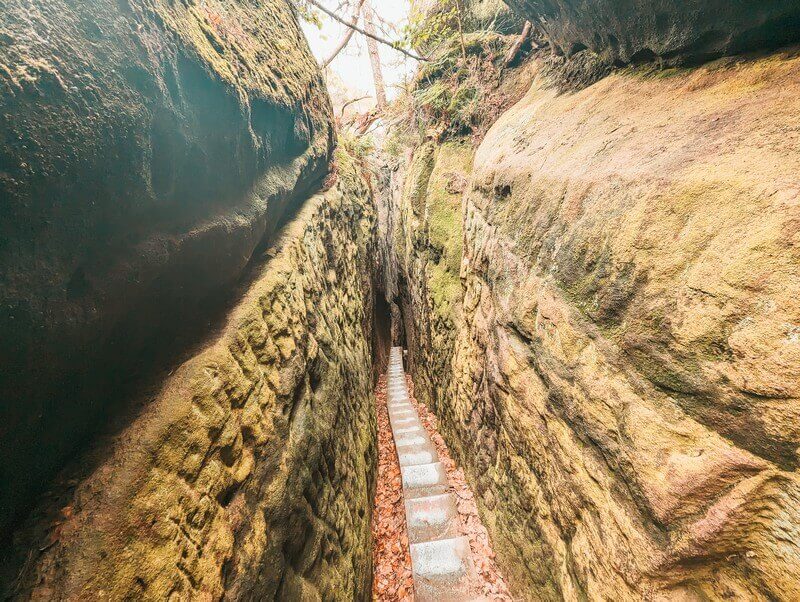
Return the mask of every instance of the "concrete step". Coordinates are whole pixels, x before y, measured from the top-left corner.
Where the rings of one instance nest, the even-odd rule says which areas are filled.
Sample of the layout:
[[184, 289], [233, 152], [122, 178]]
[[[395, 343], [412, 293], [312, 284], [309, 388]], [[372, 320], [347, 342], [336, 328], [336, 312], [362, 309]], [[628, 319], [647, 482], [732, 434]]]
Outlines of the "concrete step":
[[[429, 439], [426, 443], [422, 444], [396, 445], [396, 448], [401, 469], [405, 466], [412, 466], [437, 463], [439, 460], [435, 447]], [[420, 424], [417, 428], [424, 430]]]
[[403, 424], [402, 420], [407, 420], [410, 418], [414, 420], [419, 421], [416, 410], [412, 408], [413, 409], [407, 410], [389, 410], [389, 420], [392, 424], [393, 428], [395, 424], [399, 425]]
[[448, 539], [410, 544], [410, 550], [416, 602], [455, 601], [463, 602], [470, 599], [470, 584], [473, 570], [468, 539], [462, 536]]
[[406, 448], [398, 449], [398, 457], [401, 468], [405, 466], [412, 466], [426, 464], [437, 463], [439, 459], [435, 449], [423, 447], [415, 447], [411, 448]]
[[401, 436], [408, 434], [426, 434], [425, 428], [421, 423], [417, 422], [416, 424], [411, 424], [408, 426], [399, 426], [394, 430], [394, 434]]
[[446, 472], [410, 398], [402, 361], [402, 349], [396, 347], [391, 350], [387, 401], [390, 422], [401, 471], [402, 484], [410, 546], [416, 600], [420, 602], [456, 600], [462, 602], [470, 601], [470, 585], [475, 576], [468, 539], [460, 535], [461, 526], [454, 498], [449, 489]]
[[399, 409], [393, 409], [389, 410], [390, 419], [412, 418], [419, 419], [416, 411], [412, 406], [411, 408]]
[[401, 428], [410, 426], [415, 425], [421, 425], [421, 423], [416, 416], [411, 416], [407, 417], [400, 417], [390, 421], [393, 428]]
[[425, 447], [431, 443], [427, 433], [423, 430], [422, 432], [408, 433], [395, 436], [395, 444], [396, 448], [419, 447]]
[[425, 497], [433, 495], [443, 494], [448, 492], [448, 483], [445, 471], [441, 463], [437, 461], [433, 463], [427, 464], [410, 465], [401, 468], [401, 476], [404, 495], [405, 499], [413, 499]]
[[409, 542], [416, 543], [459, 537], [461, 527], [454, 499], [450, 493], [406, 500], [405, 505]]

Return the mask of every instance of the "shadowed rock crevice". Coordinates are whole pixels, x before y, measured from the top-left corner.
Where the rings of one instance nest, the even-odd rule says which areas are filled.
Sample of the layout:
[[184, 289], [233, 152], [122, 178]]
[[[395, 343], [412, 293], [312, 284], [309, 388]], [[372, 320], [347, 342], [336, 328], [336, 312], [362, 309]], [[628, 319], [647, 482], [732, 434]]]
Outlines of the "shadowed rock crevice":
[[[468, 145], [461, 168], [452, 169], [453, 141], [422, 145], [394, 171], [381, 238], [387, 256], [396, 257], [392, 286], [418, 398], [435, 411], [449, 448], [464, 467], [513, 593], [530, 600], [690, 598], [793, 599], [799, 595], [794, 534], [798, 529], [798, 408], [797, 285], [797, 142], [792, 136], [798, 61], [796, 48], [770, 55], [725, 59], [697, 68], [645, 74], [635, 69], [614, 73], [578, 92], [559, 93], [546, 67], [536, 63], [533, 85], [525, 98], [500, 117], [474, 152]], [[464, 194], [450, 199], [444, 173], [456, 171], [468, 180]], [[451, 207], [458, 228], [440, 228], [443, 207]], [[652, 60], [653, 45], [635, 60]], [[669, 16], [661, 16], [659, 28], [672, 28]]]
[[210, 2], [196, 9], [167, 2], [71, 2], [45, 0], [7, 3], [0, 18], [0, 145], [2, 149], [0, 235], [0, 337], [5, 342], [0, 353], [0, 414], [3, 463], [0, 472], [0, 531], [5, 532], [59, 467], [113, 414], [113, 406], [208, 331], [209, 321], [223, 309], [254, 254], [271, 243], [277, 230], [326, 175], [333, 141], [327, 94], [290, 7], [282, 0], [256, 6]]

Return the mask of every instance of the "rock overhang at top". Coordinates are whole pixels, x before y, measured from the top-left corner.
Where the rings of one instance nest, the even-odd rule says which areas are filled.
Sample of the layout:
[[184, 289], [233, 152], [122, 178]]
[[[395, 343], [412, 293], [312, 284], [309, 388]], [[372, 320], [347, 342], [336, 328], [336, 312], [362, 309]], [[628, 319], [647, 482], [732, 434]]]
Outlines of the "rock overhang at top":
[[796, 0], [773, 0], [766, 2], [742, 0], [507, 0], [507, 4], [537, 26], [559, 54], [571, 55], [585, 49], [591, 50], [609, 64], [626, 64], [659, 60], [668, 64], [687, 64], [700, 63], [720, 56], [767, 48], [774, 48], [800, 40], [800, 3]]

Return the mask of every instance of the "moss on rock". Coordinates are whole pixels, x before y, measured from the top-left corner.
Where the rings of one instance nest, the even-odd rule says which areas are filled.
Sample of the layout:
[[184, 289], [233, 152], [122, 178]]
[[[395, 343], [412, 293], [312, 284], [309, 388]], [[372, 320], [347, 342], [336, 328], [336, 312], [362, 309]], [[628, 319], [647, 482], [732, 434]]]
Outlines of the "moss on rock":
[[141, 416], [114, 438], [104, 461], [63, 500], [72, 512], [60, 518], [59, 535], [49, 546], [29, 540], [31, 553], [13, 595], [27, 599], [258, 599], [367, 600], [371, 589], [371, 545], [370, 524], [375, 474], [375, 419], [372, 398], [372, 315], [375, 242], [375, 215], [368, 184], [356, 170], [355, 162], [346, 157], [339, 160], [340, 182], [325, 194], [311, 198], [266, 255], [270, 257], [220, 333], [172, 374]]
[[0, 12], [0, 307], [0, 418], [5, 430], [0, 442], [0, 532], [5, 532], [69, 455], [84, 444], [96, 425], [107, 420], [112, 402], [137, 383], [141, 383], [207, 324], [209, 316], [242, 274], [256, 248], [268, 243], [281, 222], [326, 174], [333, 140], [329, 102], [316, 64], [287, 0], [249, 2], [141, 0], [8, 0]]
[[560, 94], [540, 77], [526, 97], [497, 121], [478, 150], [463, 208], [464, 247], [462, 312], [451, 356], [452, 383], [435, 406], [448, 443], [466, 469], [504, 569], [520, 594], [532, 599], [795, 599], [800, 593], [797, 546], [784, 536], [800, 526], [800, 482], [797, 478], [799, 350], [790, 333], [798, 322], [797, 177], [800, 147], [785, 135], [797, 110], [798, 52], [790, 51], [767, 57], [729, 60], [660, 78], [619, 72], [575, 94]]
[[[793, 48], [775, 54], [722, 59], [705, 65], [660, 72], [642, 66], [612, 72], [604, 66], [601, 81], [566, 94], [553, 84], [552, 71], [534, 57], [535, 82], [527, 95], [493, 124], [471, 161], [462, 164], [467, 183], [461, 205], [449, 205], [441, 183], [452, 141], [419, 147], [408, 173], [396, 172], [398, 181], [418, 182], [423, 158], [434, 157], [422, 194], [395, 194], [391, 224], [399, 273], [397, 290], [416, 395], [436, 412], [441, 433], [469, 479], [501, 565], [518, 597], [531, 600], [796, 599], [800, 594], [798, 575], [800, 400], [798, 209], [800, 148], [793, 134], [798, 110], [799, 52]], [[456, 61], [423, 67], [424, 84], [445, 108], [448, 88], [442, 81], [458, 71]], [[604, 59], [576, 47], [577, 57]]]

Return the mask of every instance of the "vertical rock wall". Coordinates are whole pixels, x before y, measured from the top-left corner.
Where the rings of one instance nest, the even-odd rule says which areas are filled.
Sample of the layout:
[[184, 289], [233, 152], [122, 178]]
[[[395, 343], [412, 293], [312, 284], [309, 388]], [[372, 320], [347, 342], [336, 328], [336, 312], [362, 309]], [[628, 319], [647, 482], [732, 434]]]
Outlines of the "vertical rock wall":
[[24, 572], [10, 588], [11, 597], [40, 600], [133, 599], [164, 600], [234, 599], [367, 600], [371, 587], [370, 523], [375, 473], [375, 419], [372, 398], [373, 280], [375, 276], [375, 215], [370, 190], [351, 157], [340, 152], [338, 185], [310, 200], [267, 254], [268, 260], [218, 335], [173, 373], [137, 419], [112, 440], [99, 443], [101, 460], [93, 472], [35, 513], [19, 556]]
[[478, 148], [460, 209], [463, 237], [459, 290], [450, 298], [459, 311], [448, 321], [438, 318], [434, 270], [438, 266], [429, 213], [441, 148], [424, 146], [416, 150], [396, 205], [389, 245], [397, 247], [399, 292], [414, 375], [422, 397], [435, 408], [448, 444], [465, 468], [504, 570], [519, 596], [532, 600], [641, 599], [792, 600], [800, 596], [800, 481], [796, 478], [800, 397], [800, 271], [800, 150], [796, 122], [800, 59], [791, 51], [759, 59], [727, 59], [695, 70], [615, 74], [580, 92], [561, 95], [540, 76], [525, 99], [501, 117]]
[[402, 335], [410, 355], [407, 362], [414, 368], [416, 394], [428, 404], [436, 404], [439, 413], [448, 411], [448, 404], [442, 402], [446, 398], [455, 333], [461, 317], [461, 286], [459, 275], [462, 252], [462, 230], [461, 199], [469, 175], [474, 149], [468, 138], [437, 145], [429, 142], [417, 149], [398, 165], [391, 180], [392, 189], [386, 199], [389, 216], [382, 238], [387, 249], [387, 262], [391, 267], [388, 274], [391, 284], [387, 286], [400, 310], [395, 319], [403, 322], [398, 330]]
[[96, 425], [106, 422], [111, 403], [184, 345], [183, 338], [205, 328], [212, 308], [230, 291], [259, 245], [267, 244], [280, 223], [326, 174], [333, 142], [328, 94], [288, 1], [251, 2], [140, 0], [3, 0], [0, 10], [0, 370], [0, 532], [5, 533], [70, 454], [84, 444]]

